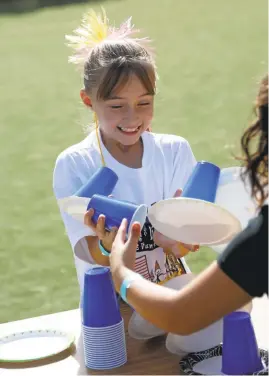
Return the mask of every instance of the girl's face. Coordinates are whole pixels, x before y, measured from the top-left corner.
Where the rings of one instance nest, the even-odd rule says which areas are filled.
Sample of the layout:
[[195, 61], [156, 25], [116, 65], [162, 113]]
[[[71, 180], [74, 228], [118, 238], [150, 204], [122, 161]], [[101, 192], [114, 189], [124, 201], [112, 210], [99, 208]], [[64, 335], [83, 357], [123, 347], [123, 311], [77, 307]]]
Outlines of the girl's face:
[[126, 84], [116, 92], [112, 94], [111, 98], [104, 100], [96, 100], [92, 99], [92, 109], [96, 112], [100, 128], [103, 132], [104, 136], [114, 140], [125, 146], [133, 145], [139, 141], [141, 135], [150, 125], [152, 120], [153, 114], [154, 96], [147, 93], [143, 85], [136, 75], [132, 75]]

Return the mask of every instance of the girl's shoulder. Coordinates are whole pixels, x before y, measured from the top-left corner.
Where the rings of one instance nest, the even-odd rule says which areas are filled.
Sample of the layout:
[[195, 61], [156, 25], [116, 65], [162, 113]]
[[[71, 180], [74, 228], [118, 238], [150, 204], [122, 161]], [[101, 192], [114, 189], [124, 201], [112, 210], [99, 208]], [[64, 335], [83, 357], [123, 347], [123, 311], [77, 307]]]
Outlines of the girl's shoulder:
[[91, 138], [91, 135], [90, 135], [80, 142], [69, 147], [62, 151], [58, 156], [56, 160], [53, 172], [53, 187], [56, 197], [61, 198], [75, 193], [81, 186], [96, 170], [100, 165], [100, 157]]
[[53, 179], [55, 183], [57, 181], [76, 180], [80, 182], [88, 178], [100, 167], [101, 163], [99, 152], [94, 142], [94, 139], [90, 133], [85, 139], [80, 142], [69, 147], [62, 151], [58, 156], [56, 160], [53, 172]]
[[98, 151], [95, 144], [95, 140], [91, 133], [88, 136], [78, 143], [75, 144], [68, 147], [61, 152], [58, 156], [56, 160], [56, 165], [59, 161], [68, 163], [77, 161], [79, 162], [82, 159], [88, 158], [89, 159], [94, 158], [95, 154], [99, 152]]

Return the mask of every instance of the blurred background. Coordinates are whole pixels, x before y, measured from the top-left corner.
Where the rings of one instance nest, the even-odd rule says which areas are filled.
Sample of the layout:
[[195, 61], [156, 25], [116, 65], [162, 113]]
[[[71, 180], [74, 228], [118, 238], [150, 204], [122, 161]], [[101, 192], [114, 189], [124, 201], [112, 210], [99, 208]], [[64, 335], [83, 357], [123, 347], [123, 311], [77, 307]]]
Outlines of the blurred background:
[[[252, 104], [255, 97], [258, 82], [267, 69], [267, 0], [119, 0], [96, 1], [68, 0], [0, 0], [0, 158], [0, 203], [1, 207], [0, 224], [0, 323], [79, 307], [79, 292], [73, 257], [52, 191], [52, 174], [56, 157], [62, 150], [84, 138], [83, 128], [91, 122], [91, 114], [80, 104], [79, 91], [82, 85], [81, 77], [67, 61], [69, 50], [65, 44], [64, 35], [69, 34], [79, 25], [83, 11], [91, 7], [97, 10], [104, 6], [111, 21], [115, 20], [116, 25], [132, 15], [134, 24], [153, 40], [156, 48], [159, 74], [158, 91], [153, 129], [157, 132], [178, 134], [188, 139], [198, 160], [204, 159], [224, 167], [238, 164], [232, 156], [240, 154], [240, 135], [252, 116]], [[193, 271], [198, 272], [218, 256], [212, 249], [203, 248], [198, 253], [186, 256]]]

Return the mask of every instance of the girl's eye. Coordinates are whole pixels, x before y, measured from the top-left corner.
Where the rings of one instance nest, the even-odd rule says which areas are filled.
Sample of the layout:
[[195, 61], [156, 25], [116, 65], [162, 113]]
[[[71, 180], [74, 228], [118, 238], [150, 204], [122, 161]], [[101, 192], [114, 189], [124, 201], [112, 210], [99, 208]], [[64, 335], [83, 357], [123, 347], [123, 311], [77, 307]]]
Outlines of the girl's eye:
[[138, 106], [146, 106], [150, 105], [150, 102], [142, 102], [144, 103], [139, 103]]
[[110, 106], [112, 109], [119, 109], [123, 107], [122, 105], [114, 105]]

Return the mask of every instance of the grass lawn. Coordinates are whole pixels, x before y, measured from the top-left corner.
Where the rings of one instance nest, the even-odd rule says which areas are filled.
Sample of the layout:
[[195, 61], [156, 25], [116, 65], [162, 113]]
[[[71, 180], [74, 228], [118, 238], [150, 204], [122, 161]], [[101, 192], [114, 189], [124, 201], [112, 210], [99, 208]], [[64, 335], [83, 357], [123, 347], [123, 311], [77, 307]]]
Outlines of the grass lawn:
[[[82, 126], [89, 122], [90, 117], [80, 103], [78, 93], [81, 86], [81, 80], [74, 67], [67, 64], [68, 49], [64, 44], [64, 35], [77, 27], [82, 13], [90, 4], [80, 4], [50, 7], [18, 14], [0, 13], [1, 54], [0, 59], [0, 157], [1, 197], [0, 236], [0, 322], [10, 321], [73, 308], [77, 307], [79, 298], [76, 276], [71, 249], [67, 240], [52, 192], [52, 172], [55, 160], [60, 151], [83, 138]], [[118, 0], [89, 3], [96, 8], [103, 4], [110, 18], [118, 23], [132, 14], [135, 24], [153, 39], [157, 50], [157, 62], [160, 76], [154, 125], [156, 131], [182, 135], [188, 139], [198, 160], [205, 159], [223, 166], [235, 165], [232, 154], [239, 152], [239, 137], [251, 114], [251, 105], [256, 92], [257, 82], [267, 69], [267, 4], [265, 0], [225, 0]], [[203, 249], [194, 255], [188, 256], [189, 264], [197, 273], [217, 255], [211, 249]]]

